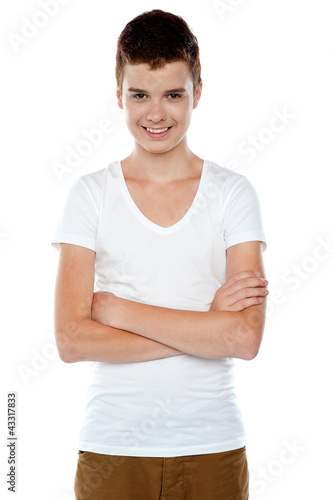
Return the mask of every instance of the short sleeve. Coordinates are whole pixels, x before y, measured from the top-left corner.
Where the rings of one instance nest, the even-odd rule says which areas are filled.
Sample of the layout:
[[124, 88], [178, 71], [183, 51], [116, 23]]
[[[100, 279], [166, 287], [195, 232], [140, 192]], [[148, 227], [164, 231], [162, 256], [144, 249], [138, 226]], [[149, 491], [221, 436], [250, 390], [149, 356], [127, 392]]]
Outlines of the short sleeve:
[[85, 177], [81, 177], [75, 182], [70, 191], [66, 200], [62, 215], [56, 228], [51, 244], [59, 251], [60, 243], [67, 243], [85, 247], [96, 252], [96, 237], [99, 213], [100, 197], [100, 192], [97, 186], [86, 181]]
[[227, 248], [236, 244], [251, 241], [261, 241], [263, 252], [267, 246], [263, 227], [261, 209], [258, 196], [254, 188], [245, 176], [238, 174], [236, 177], [231, 177], [226, 184], [223, 207], [224, 231], [225, 247]]

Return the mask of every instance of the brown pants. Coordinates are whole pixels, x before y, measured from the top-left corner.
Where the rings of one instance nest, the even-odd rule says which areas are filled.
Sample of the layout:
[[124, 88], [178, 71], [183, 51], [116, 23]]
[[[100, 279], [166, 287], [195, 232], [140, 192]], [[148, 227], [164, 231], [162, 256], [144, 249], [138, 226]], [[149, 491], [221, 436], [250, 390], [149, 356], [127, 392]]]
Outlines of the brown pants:
[[77, 469], [75, 479], [75, 490], [76, 500], [249, 500], [249, 477], [245, 447], [236, 450], [219, 453], [165, 458], [155, 457], [136, 457], [99, 454], [87, 451], [83, 452], [79, 451]]

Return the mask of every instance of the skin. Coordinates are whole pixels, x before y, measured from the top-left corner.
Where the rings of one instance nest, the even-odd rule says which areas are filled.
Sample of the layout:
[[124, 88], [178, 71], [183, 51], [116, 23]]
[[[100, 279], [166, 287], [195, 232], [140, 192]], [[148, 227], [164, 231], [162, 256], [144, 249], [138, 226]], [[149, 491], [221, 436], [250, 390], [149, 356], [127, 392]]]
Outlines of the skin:
[[[61, 244], [59, 267], [56, 286], [55, 309], [55, 326], [57, 345], [61, 359], [66, 362], [89, 361], [122, 362], [134, 362], [158, 359], [187, 353], [196, 356], [212, 359], [227, 357], [253, 359], [258, 353], [264, 329], [267, 288], [262, 260], [261, 243], [253, 241], [232, 246], [227, 251], [227, 280], [217, 291], [209, 311], [205, 312], [176, 310], [139, 303], [117, 297], [113, 293], [93, 292], [95, 252], [75, 245]], [[191, 120], [193, 110], [198, 106], [202, 91], [202, 84], [195, 90], [186, 62], [167, 63], [164, 68], [152, 71], [145, 65], [126, 65], [122, 89], [117, 90], [118, 104], [124, 112], [127, 125], [134, 139], [133, 152], [121, 162], [124, 177], [131, 196], [142, 213], [156, 224], [167, 227], [179, 221], [191, 206], [200, 181], [203, 161], [189, 149], [186, 136]], [[149, 137], [143, 127], [158, 129], [172, 127], [166, 138]], [[170, 92], [175, 89], [184, 89], [180, 92]]]
[[[158, 70], [150, 71], [146, 65], [126, 65], [123, 82], [123, 91], [117, 90], [118, 105], [124, 112], [127, 126], [134, 139], [134, 148], [130, 156], [121, 162], [125, 174], [157, 183], [165, 183], [179, 179], [190, 178], [201, 173], [203, 160], [192, 153], [187, 144], [187, 132], [190, 125], [193, 110], [198, 106], [202, 91], [202, 83], [194, 92], [193, 83], [186, 64], [182, 62], [173, 62]], [[142, 126], [158, 129], [171, 126], [172, 130], [166, 139], [157, 140], [148, 138]], [[144, 95], [129, 91], [132, 88], [144, 90]], [[184, 88], [184, 92], [170, 94], [170, 90]]]

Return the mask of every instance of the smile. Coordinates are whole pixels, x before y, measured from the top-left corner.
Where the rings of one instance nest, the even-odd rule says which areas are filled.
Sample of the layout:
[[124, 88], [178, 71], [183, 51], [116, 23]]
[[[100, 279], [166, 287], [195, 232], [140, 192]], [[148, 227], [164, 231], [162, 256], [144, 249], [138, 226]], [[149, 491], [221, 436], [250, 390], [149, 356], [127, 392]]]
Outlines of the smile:
[[161, 134], [166, 132], [172, 127], [168, 127], [160, 129], [155, 129], [146, 127], [142, 127], [145, 128], [149, 133], [156, 134]]

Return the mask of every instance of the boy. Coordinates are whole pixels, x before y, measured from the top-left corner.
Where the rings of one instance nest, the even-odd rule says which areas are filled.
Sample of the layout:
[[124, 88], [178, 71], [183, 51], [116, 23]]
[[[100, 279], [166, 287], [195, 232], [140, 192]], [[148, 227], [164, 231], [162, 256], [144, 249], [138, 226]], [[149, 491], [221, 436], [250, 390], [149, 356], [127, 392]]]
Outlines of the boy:
[[141, 15], [129, 22], [119, 37], [116, 61], [117, 95], [119, 107], [124, 110], [127, 125], [134, 139], [134, 149], [127, 158], [77, 180], [70, 193], [52, 243], [61, 250], [56, 290], [55, 315], [56, 340], [61, 359], [66, 362], [92, 361], [92, 380], [89, 388], [85, 415], [79, 438], [79, 453], [75, 484], [76, 499], [163, 500], [244, 500], [248, 498], [248, 473], [243, 422], [236, 400], [233, 381], [233, 358], [253, 359], [258, 352], [264, 328], [266, 286], [262, 258], [265, 241], [256, 193], [245, 177], [196, 156], [188, 147], [186, 135], [193, 111], [199, 103], [202, 87], [197, 39], [182, 18], [158, 9]]

